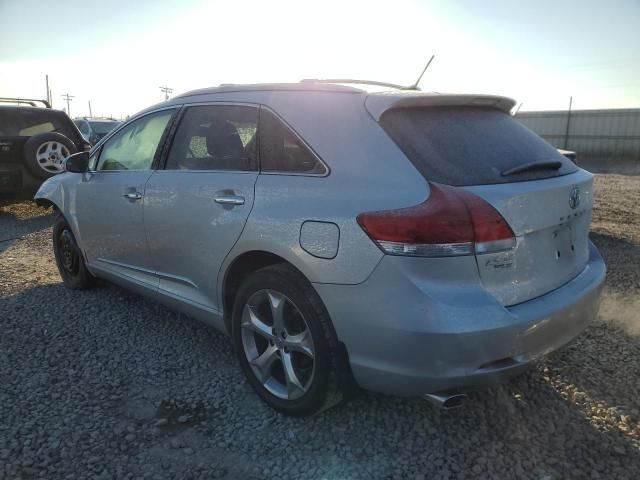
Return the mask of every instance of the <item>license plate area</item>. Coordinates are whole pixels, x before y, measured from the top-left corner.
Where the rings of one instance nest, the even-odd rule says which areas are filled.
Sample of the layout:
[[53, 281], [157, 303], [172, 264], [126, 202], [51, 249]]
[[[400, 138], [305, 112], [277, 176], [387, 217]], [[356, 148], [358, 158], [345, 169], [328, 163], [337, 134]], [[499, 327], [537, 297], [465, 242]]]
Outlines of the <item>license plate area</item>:
[[573, 225], [571, 223], [567, 223], [556, 228], [551, 233], [553, 241], [551, 242], [554, 248], [551, 253], [555, 256], [557, 260], [561, 261], [574, 258], [576, 248]]

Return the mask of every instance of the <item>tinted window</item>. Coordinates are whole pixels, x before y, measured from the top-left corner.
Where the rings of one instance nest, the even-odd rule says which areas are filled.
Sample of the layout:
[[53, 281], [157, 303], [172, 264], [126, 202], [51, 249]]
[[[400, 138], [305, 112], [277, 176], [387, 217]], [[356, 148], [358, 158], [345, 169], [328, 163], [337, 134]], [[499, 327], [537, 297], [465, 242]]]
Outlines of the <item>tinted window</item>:
[[58, 131], [69, 136], [69, 126], [70, 120], [66, 120], [62, 115], [58, 115], [57, 112], [46, 109], [35, 109], [31, 110], [23, 109], [13, 109], [9, 108], [5, 110], [0, 110], [0, 134], [10, 136], [32, 136], [37, 134]]
[[53, 132], [56, 128], [52, 122], [41, 122], [43, 123], [38, 123], [27, 126], [20, 129], [19, 134], [21, 136], [31, 136], [43, 133]]
[[[411, 108], [390, 110], [382, 115], [380, 124], [419, 171], [428, 180], [455, 186], [503, 183], [547, 178], [575, 172], [577, 168], [572, 162], [557, 152], [555, 148], [506, 113], [491, 108], [459, 107]], [[561, 169], [546, 169], [529, 171], [503, 176], [501, 172], [533, 162], [546, 162], [551, 160], [561, 162]]]
[[145, 116], [129, 124], [107, 141], [102, 148], [98, 162], [97, 170], [143, 170], [150, 169], [159, 143], [173, 113], [173, 110], [166, 110]]
[[256, 136], [258, 116], [257, 108], [245, 106], [235, 106], [222, 105], [218, 106], [197, 106], [188, 108], [177, 130], [168, 156], [166, 168], [177, 170], [223, 170], [248, 171], [257, 169], [256, 154]]
[[79, 128], [80, 132], [84, 134], [88, 134], [89, 132], [88, 125], [86, 122], [82, 121], [75, 121], [76, 126]]
[[18, 136], [29, 136], [56, 131], [66, 134], [69, 129], [67, 124], [61, 116], [44, 109], [34, 111], [21, 111], [19, 115], [19, 127]]
[[315, 156], [280, 119], [266, 109], [262, 109], [260, 115], [260, 154], [261, 170], [267, 172], [281, 172], [315, 174], [323, 174], [326, 170], [324, 166]]
[[[98, 134], [107, 134], [117, 126], [119, 125], [119, 122], [105, 122], [107, 121], [91, 122], [90, 120], [89, 124], [94, 132]], [[81, 129], [82, 132], [85, 133], [85, 131]]]

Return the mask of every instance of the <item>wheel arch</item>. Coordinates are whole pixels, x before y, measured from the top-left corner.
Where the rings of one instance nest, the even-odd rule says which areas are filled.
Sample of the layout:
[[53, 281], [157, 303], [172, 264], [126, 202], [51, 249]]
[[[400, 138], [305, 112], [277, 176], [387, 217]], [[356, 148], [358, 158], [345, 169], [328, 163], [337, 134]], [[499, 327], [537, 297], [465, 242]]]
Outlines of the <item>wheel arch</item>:
[[231, 319], [233, 303], [238, 289], [245, 278], [252, 273], [262, 268], [273, 265], [281, 264], [285, 264], [291, 267], [307, 278], [293, 263], [278, 255], [267, 251], [259, 250], [250, 250], [240, 254], [233, 259], [225, 270], [222, 279], [221, 297], [225, 328], [229, 334], [231, 331]]
[[42, 183], [33, 198], [33, 199], [37, 205], [46, 208], [52, 207], [60, 212], [64, 212], [65, 208], [65, 199], [64, 188], [60, 177], [54, 176]]
[[60, 211], [60, 209], [57, 204], [50, 200], [51, 199], [40, 197], [36, 197], [35, 200], [36, 205], [43, 208], [51, 208], [55, 211]]

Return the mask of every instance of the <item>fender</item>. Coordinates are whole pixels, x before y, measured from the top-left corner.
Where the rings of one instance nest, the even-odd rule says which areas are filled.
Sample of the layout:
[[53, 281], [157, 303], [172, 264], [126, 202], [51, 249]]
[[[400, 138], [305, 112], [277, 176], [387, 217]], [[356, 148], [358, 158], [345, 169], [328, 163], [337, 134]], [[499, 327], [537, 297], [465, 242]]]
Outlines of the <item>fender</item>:
[[84, 174], [66, 172], [54, 176], [46, 180], [40, 187], [34, 196], [34, 200], [38, 206], [46, 207], [52, 207], [57, 210], [64, 216], [72, 231], [79, 247], [83, 250], [82, 243], [82, 239], [79, 231], [75, 206], [76, 202], [75, 185], [81, 181]]

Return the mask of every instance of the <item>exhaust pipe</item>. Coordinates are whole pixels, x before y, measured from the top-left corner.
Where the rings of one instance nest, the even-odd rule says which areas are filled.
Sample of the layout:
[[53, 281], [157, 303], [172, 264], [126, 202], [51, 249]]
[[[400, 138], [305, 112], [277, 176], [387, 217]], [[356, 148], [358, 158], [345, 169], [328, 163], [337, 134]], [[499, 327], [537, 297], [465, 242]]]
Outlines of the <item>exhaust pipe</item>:
[[461, 407], [468, 398], [466, 394], [457, 392], [449, 392], [448, 391], [433, 393], [424, 395], [425, 399], [437, 407], [442, 410], [452, 410]]

